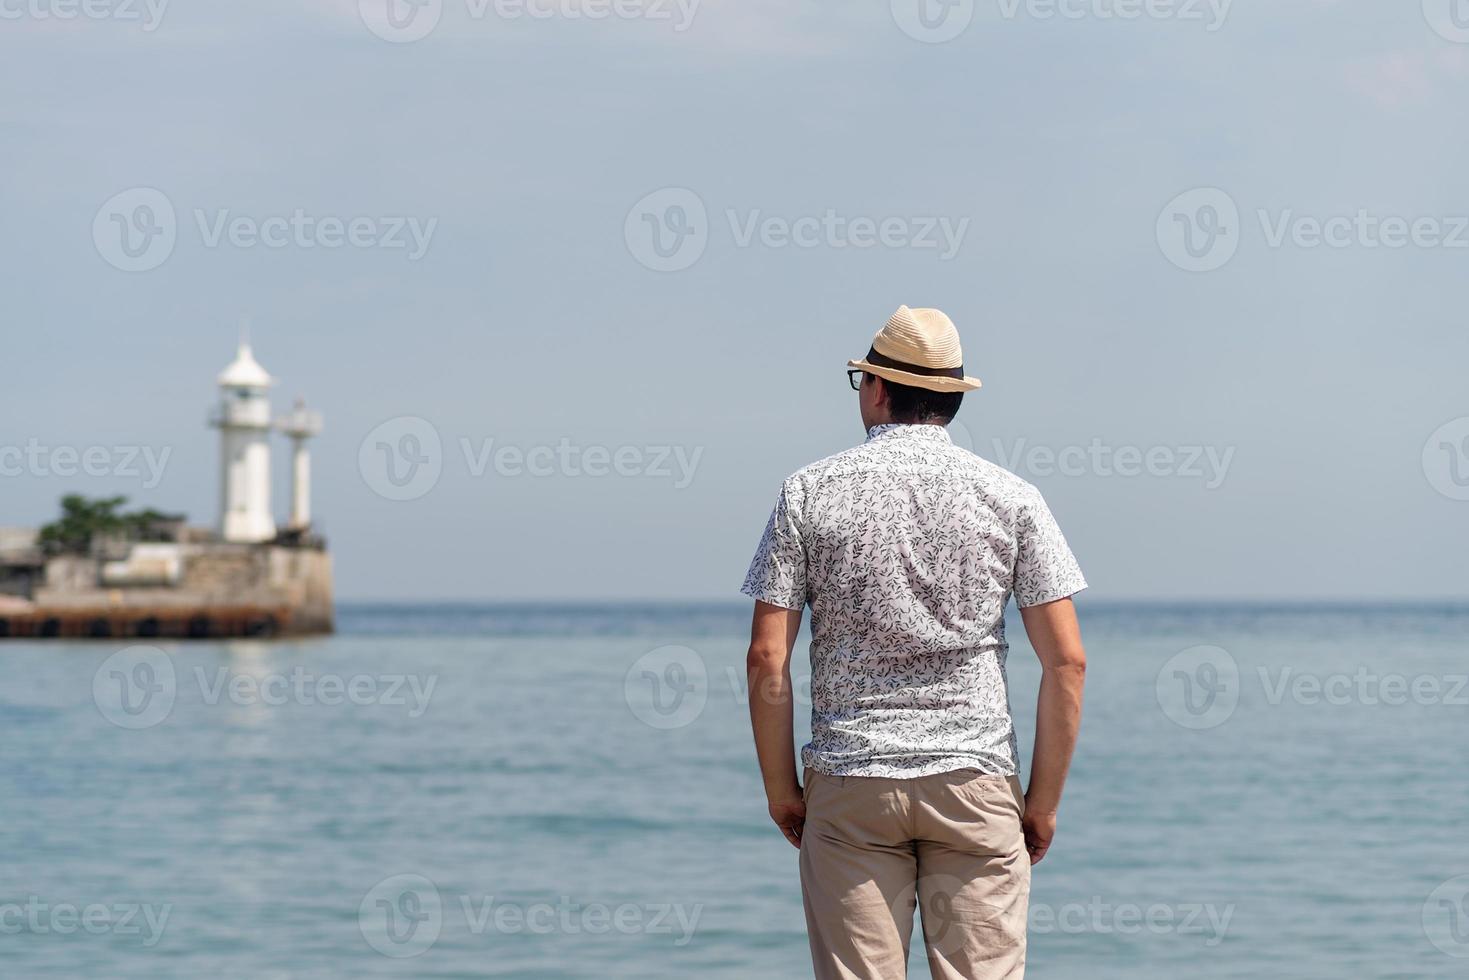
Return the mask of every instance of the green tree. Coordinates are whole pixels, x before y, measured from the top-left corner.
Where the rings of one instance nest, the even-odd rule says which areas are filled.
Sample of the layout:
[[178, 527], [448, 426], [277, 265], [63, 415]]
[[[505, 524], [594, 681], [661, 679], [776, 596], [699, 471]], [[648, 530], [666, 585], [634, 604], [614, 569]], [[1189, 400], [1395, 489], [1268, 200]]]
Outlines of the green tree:
[[136, 540], [160, 540], [163, 536], [161, 524], [180, 519], [149, 508], [129, 513], [120, 511], [127, 501], [125, 496], [92, 499], [76, 494], [68, 494], [61, 499], [62, 514], [59, 519], [42, 527], [38, 535], [38, 543], [43, 552], [49, 555], [66, 554], [87, 554], [97, 536], [113, 534]]

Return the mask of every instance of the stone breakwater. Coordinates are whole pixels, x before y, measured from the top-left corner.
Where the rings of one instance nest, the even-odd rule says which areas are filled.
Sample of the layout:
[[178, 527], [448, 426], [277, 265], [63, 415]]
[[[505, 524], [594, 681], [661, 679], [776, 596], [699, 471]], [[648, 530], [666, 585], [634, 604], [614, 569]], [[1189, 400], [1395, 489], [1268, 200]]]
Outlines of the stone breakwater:
[[139, 547], [123, 559], [83, 556], [55, 557], [33, 564], [34, 586], [0, 597], [0, 637], [113, 638], [121, 637], [208, 638], [247, 636], [281, 636], [330, 633], [334, 626], [331, 558], [323, 548], [213, 543], [209, 544]]

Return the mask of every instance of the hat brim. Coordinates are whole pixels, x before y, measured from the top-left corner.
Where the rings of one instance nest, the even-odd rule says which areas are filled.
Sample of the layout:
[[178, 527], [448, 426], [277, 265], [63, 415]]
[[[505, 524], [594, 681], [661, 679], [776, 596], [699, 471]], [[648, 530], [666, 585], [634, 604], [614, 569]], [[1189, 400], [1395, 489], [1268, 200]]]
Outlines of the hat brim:
[[979, 379], [967, 376], [960, 378], [941, 376], [922, 375], [897, 369], [874, 365], [865, 360], [851, 360], [847, 362], [849, 368], [858, 369], [896, 383], [939, 392], [963, 392], [978, 389], [983, 385]]

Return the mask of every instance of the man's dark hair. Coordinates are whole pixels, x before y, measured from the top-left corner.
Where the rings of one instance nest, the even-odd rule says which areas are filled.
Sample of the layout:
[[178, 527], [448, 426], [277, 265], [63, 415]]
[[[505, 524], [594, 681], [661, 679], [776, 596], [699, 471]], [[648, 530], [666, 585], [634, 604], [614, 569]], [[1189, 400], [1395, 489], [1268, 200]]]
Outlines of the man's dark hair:
[[905, 423], [935, 423], [948, 424], [957, 414], [962, 402], [963, 392], [938, 392], [923, 388], [899, 384], [885, 379], [881, 379], [888, 393], [893, 421]]

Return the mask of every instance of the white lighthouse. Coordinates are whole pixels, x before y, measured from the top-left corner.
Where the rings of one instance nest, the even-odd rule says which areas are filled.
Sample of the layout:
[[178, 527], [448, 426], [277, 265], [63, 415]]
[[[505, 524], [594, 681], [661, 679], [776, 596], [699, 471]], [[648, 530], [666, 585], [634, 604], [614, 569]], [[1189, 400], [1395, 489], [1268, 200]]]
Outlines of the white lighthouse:
[[274, 538], [276, 533], [271, 504], [270, 450], [268, 439], [272, 425], [268, 391], [274, 380], [254, 358], [247, 340], [242, 339], [235, 360], [217, 377], [222, 399], [213, 423], [221, 430], [220, 536], [228, 542], [259, 542]]

